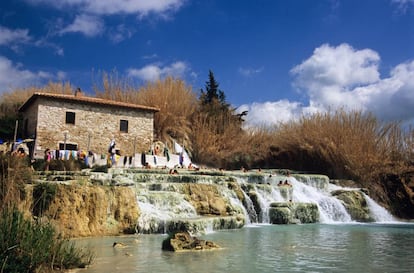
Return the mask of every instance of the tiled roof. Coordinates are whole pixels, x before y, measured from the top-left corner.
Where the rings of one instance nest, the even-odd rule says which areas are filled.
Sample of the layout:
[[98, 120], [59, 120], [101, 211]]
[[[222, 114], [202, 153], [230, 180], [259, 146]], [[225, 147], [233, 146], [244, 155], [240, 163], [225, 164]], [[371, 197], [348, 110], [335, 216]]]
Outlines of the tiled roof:
[[79, 96], [63, 94], [45, 93], [34, 93], [19, 109], [20, 112], [24, 112], [28, 106], [32, 103], [38, 98], [47, 98], [52, 99], [58, 101], [64, 101], [75, 102], [105, 106], [119, 107], [124, 108], [137, 109], [151, 111], [156, 112], [160, 110], [155, 107], [146, 106], [142, 105], [128, 103], [98, 98], [90, 97], [83, 95], [77, 95]]

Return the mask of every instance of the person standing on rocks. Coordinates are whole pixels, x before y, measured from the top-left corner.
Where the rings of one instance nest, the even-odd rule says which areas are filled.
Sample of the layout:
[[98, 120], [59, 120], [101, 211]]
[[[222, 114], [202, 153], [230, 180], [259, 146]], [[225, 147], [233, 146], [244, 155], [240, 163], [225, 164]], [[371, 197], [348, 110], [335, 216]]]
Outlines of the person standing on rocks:
[[111, 166], [114, 166], [116, 163], [115, 156], [116, 150], [115, 148], [116, 144], [115, 139], [112, 139], [109, 146], [108, 151], [110, 158], [110, 162]]

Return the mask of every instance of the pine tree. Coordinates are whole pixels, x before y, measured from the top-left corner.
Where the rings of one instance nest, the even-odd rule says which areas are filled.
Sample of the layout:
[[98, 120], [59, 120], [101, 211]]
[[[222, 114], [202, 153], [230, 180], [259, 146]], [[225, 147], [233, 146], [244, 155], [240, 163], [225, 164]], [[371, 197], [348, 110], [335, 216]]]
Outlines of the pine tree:
[[213, 129], [214, 132], [221, 134], [230, 126], [235, 126], [240, 128], [243, 121], [242, 117], [246, 115], [247, 111], [239, 115], [235, 114], [235, 109], [231, 107], [231, 105], [226, 102], [225, 95], [223, 91], [219, 89], [219, 84], [216, 80], [212, 71], [210, 69], [208, 79], [205, 86], [205, 90], [201, 89], [201, 93], [199, 98], [200, 108], [199, 114], [206, 117], [209, 123], [209, 127]]
[[205, 90], [201, 89], [201, 93], [200, 100], [202, 105], [209, 105], [218, 103], [222, 106], [228, 106], [226, 102], [225, 101], [225, 95], [223, 91], [219, 89], [219, 83], [215, 80], [213, 72], [209, 69], [209, 79], [206, 83]]

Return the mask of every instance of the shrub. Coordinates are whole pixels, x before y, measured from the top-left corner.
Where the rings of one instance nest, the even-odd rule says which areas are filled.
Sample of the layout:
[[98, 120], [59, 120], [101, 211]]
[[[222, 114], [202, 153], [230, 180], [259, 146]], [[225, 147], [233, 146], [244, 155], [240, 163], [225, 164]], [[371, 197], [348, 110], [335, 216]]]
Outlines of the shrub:
[[0, 208], [3, 208], [15, 205], [21, 200], [24, 195], [24, 185], [31, 181], [32, 172], [25, 158], [18, 157], [7, 154], [0, 154]]
[[40, 216], [48, 209], [56, 194], [57, 187], [56, 184], [48, 183], [42, 183], [36, 185], [33, 190], [33, 204], [34, 202], [33, 211], [33, 215], [36, 216]]
[[22, 213], [15, 209], [4, 209], [1, 214], [0, 223], [0, 263], [1, 272], [17, 273], [26, 272], [30, 273], [35, 272], [40, 268], [63, 269], [67, 269], [79, 267], [84, 267], [92, 262], [93, 256], [90, 251], [76, 248], [74, 243], [59, 237], [52, 225], [35, 222], [25, 219]]

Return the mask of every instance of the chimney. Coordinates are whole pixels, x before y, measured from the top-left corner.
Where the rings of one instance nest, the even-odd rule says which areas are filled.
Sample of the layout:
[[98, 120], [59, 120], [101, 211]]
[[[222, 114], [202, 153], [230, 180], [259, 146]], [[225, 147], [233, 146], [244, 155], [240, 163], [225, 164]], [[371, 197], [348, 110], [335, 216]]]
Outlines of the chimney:
[[77, 88], [74, 95], [76, 96], [74, 97], [82, 97], [83, 95], [83, 94], [80, 88]]

